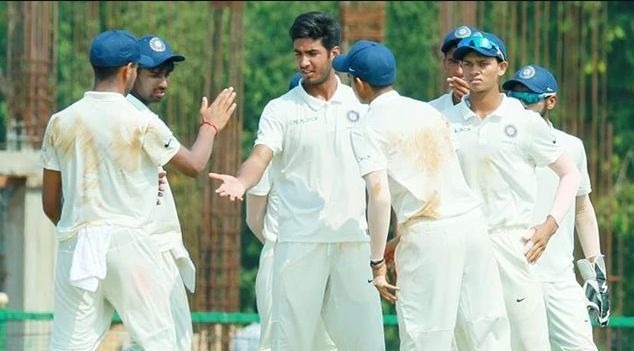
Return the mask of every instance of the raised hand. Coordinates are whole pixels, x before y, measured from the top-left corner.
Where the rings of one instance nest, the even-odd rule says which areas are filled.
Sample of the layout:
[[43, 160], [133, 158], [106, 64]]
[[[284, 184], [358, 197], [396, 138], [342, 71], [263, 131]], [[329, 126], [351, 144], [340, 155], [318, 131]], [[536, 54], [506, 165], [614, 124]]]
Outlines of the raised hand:
[[238, 199], [243, 201], [243, 196], [246, 190], [245, 186], [235, 177], [229, 175], [213, 173], [209, 173], [208, 176], [212, 179], [219, 180], [223, 182], [215, 191], [219, 196], [224, 197], [229, 197], [231, 201]]
[[209, 123], [215, 127], [219, 131], [225, 127], [229, 119], [238, 105], [234, 102], [236, 95], [232, 86], [222, 90], [211, 104], [208, 104], [208, 101], [206, 97], [202, 98], [200, 109], [200, 115], [201, 123]]

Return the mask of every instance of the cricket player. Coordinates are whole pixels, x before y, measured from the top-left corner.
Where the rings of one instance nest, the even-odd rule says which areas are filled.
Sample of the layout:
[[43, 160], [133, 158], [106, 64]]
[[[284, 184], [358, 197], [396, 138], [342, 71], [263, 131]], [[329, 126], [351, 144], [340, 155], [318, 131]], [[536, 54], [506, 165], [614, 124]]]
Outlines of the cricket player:
[[[270, 171], [268, 167], [260, 181], [246, 193], [246, 222], [249, 228], [263, 245], [259, 261], [255, 284], [256, 294], [256, 302], [261, 326], [259, 350], [264, 351], [271, 350], [271, 313], [273, 282], [274, 247], [277, 239], [279, 196], [273, 186], [273, 182], [269, 175]], [[318, 346], [318, 350], [331, 351], [337, 350], [321, 322], [317, 338], [323, 339], [323, 346]], [[301, 80], [301, 74], [297, 73], [289, 81], [289, 90], [295, 88]]]
[[447, 33], [444, 38], [441, 50], [443, 57], [442, 64], [443, 72], [446, 78], [449, 88], [448, 92], [429, 102], [430, 104], [441, 112], [452, 107], [460, 102], [462, 97], [469, 92], [467, 83], [464, 79], [462, 68], [459, 61], [453, 58], [453, 53], [456, 49], [458, 42], [462, 39], [480, 32], [478, 29], [467, 25], [460, 25]]
[[[188, 351], [192, 350], [192, 341], [193, 333], [191, 315], [185, 287], [193, 294], [195, 287], [195, 267], [186, 248], [183, 243], [182, 233], [173, 196], [166, 176], [164, 182], [163, 196], [155, 209], [153, 225], [151, 232], [153, 240], [161, 252], [164, 263], [166, 278], [173, 288], [171, 292], [171, 307], [175, 325], [178, 350]], [[139, 39], [141, 54], [148, 58], [148, 62], [139, 65], [135, 82], [131, 92], [126, 97], [138, 110], [148, 114], [155, 118], [160, 118], [148, 108], [149, 104], [161, 101], [168, 91], [169, 77], [175, 66], [175, 62], [185, 61], [185, 57], [175, 53], [166, 41], [156, 35], [147, 35]], [[163, 167], [158, 167], [159, 173], [165, 174]]]
[[[508, 65], [506, 49], [501, 39], [491, 32], [462, 39], [454, 53], [454, 58], [461, 61], [464, 77], [469, 85], [470, 92], [459, 104], [443, 112], [452, 123], [459, 146], [458, 154], [466, 181], [483, 201], [484, 214], [500, 271], [507, 312], [511, 327], [512, 351], [530, 350], [541, 351], [550, 351], [546, 314], [540, 280], [535, 271], [533, 263], [537, 261], [545, 249], [549, 239], [556, 231], [574, 200], [578, 188], [580, 175], [570, 158], [565, 154], [549, 127], [539, 114], [525, 109], [519, 101], [500, 93], [498, 79], [505, 74]], [[537, 225], [531, 227], [537, 187], [536, 182], [535, 167], [550, 167], [558, 177], [558, 183], [553, 203], [547, 208], [547, 216]], [[461, 337], [457, 333], [456, 342], [461, 350]]]
[[[363, 102], [369, 102], [369, 113], [353, 130], [351, 138], [361, 175], [365, 178], [368, 197], [368, 221], [371, 240], [371, 265], [373, 269], [374, 284], [383, 296], [392, 302], [396, 302], [401, 346], [399, 350], [451, 350], [456, 322], [461, 324], [470, 337], [466, 344], [469, 350], [509, 351], [510, 347], [510, 331], [506, 314], [497, 265], [484, 220], [479, 209], [480, 201], [468, 187], [462, 174], [452, 138], [453, 134], [448, 121], [429, 104], [399, 95], [392, 87], [396, 74], [396, 61], [389, 47], [372, 41], [362, 40], [355, 43], [347, 54], [337, 56], [333, 62], [334, 69], [350, 74], [356, 95]], [[388, 283], [383, 255], [387, 238], [392, 205], [397, 216], [401, 240], [395, 254], [395, 260], [400, 289]]]
[[172, 287], [164, 279], [160, 254], [151, 239], [148, 227], [152, 222], [156, 204], [157, 186], [157, 167], [170, 162], [178, 169], [189, 174], [200, 172], [209, 158], [216, 129], [221, 130], [235, 109], [235, 94], [231, 88], [223, 90], [210, 106], [203, 97], [200, 114], [203, 125], [191, 152], [182, 146], [161, 120], [139, 111], [124, 98], [136, 80], [138, 64], [148, 64], [147, 58], [141, 55], [137, 39], [125, 30], [108, 30], [95, 37], [90, 46], [90, 61], [95, 74], [94, 89], [85, 93], [83, 98], [49, 118], [41, 152], [43, 168], [42, 202], [45, 214], [56, 225], [59, 247], [56, 260], [54, 313], [51, 350], [95, 350], [109, 328], [114, 310], [118, 312], [135, 343], [145, 350], [177, 350], [174, 322], [170, 309], [170, 294]]
[[[609, 299], [605, 266], [600, 249], [599, 231], [595, 211], [589, 196], [591, 184], [587, 169], [587, 158], [583, 143], [580, 139], [553, 127], [548, 113], [554, 109], [557, 103], [558, 84], [553, 74], [541, 66], [533, 64], [521, 68], [502, 86], [509, 96], [519, 99], [525, 107], [540, 114], [551, 128], [553, 133], [566, 152], [573, 160], [581, 175], [581, 181], [576, 194], [575, 206], [566, 213], [555, 235], [553, 235], [546, 249], [535, 265], [542, 283], [548, 320], [551, 349], [556, 351], [573, 350], [598, 350], [593, 341], [592, 328], [586, 306], [594, 308], [594, 315], [601, 326], [606, 326], [609, 315]], [[536, 204], [533, 215], [533, 223], [538, 223], [546, 214], [547, 208], [553, 200], [557, 185], [557, 176], [548, 168], [536, 168], [537, 180], [537, 193]], [[577, 282], [573, 267], [574, 235], [575, 227], [581, 244], [585, 258], [579, 261], [580, 269], [585, 281], [583, 291]], [[584, 267], [589, 267], [590, 278], [585, 274]]]
[[350, 142], [350, 131], [361, 119], [367, 108], [358, 101], [350, 87], [342, 84], [332, 68], [332, 60], [340, 53], [341, 28], [330, 15], [320, 12], [309, 12], [297, 16], [289, 31], [302, 84], [268, 103], [262, 113], [254, 149], [240, 168], [236, 177], [211, 173], [209, 177], [223, 181], [216, 191], [219, 196], [227, 196], [232, 200], [241, 199], [245, 192], [259, 181], [270, 162], [273, 184], [279, 196], [278, 233], [274, 256], [272, 311], [272, 350], [308, 351], [319, 350], [316, 340], [322, 320], [337, 349], [343, 351], [376, 351], [385, 349], [382, 318], [379, 294], [369, 282], [372, 276], [369, 261], [370, 252], [365, 217], [365, 192]]

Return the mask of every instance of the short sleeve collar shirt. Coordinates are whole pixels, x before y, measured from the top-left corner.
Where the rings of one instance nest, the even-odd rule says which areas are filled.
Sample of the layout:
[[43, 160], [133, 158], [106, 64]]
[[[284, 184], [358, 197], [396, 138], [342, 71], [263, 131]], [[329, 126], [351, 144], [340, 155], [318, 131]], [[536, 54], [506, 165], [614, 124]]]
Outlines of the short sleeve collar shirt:
[[337, 89], [331, 99], [326, 101], [310, 96], [300, 84], [278, 98], [270, 101], [264, 108], [259, 124], [259, 128], [255, 144], [268, 146], [274, 153], [272, 167], [275, 186], [280, 197], [278, 242], [322, 242], [367, 241], [367, 226], [365, 220], [365, 184], [359, 173], [350, 142], [350, 130], [362, 119], [368, 107], [360, 103], [350, 87], [342, 84], [337, 77]]
[[458, 153], [467, 184], [484, 200], [484, 211], [490, 230], [507, 227], [529, 227], [535, 202], [536, 186], [535, 167], [546, 167], [560, 156], [562, 150], [550, 128], [539, 114], [526, 110], [518, 100], [501, 94], [502, 101], [499, 107], [483, 119], [477, 116], [470, 108], [468, 94], [459, 104], [444, 112], [452, 124], [459, 147]]

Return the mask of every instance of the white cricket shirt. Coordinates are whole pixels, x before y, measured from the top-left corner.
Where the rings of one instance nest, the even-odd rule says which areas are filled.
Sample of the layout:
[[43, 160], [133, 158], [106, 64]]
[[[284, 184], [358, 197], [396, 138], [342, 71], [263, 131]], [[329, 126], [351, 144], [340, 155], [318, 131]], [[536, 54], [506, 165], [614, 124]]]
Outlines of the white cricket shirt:
[[41, 160], [44, 168], [61, 172], [63, 199], [62, 213], [57, 228], [58, 239], [63, 240], [76, 234], [81, 227], [88, 225], [108, 225], [135, 228], [145, 228], [152, 220], [152, 216], [156, 203], [158, 186], [157, 167], [166, 164], [179, 150], [180, 144], [166, 125], [159, 119], [139, 111], [119, 93], [89, 91], [85, 93], [83, 98], [65, 109], [53, 115], [48, 122], [41, 151]]
[[[573, 204], [562, 220], [556, 233], [550, 239], [545, 251], [536, 263], [540, 277], [544, 281], [557, 281], [568, 278], [574, 271], [573, 261], [575, 221], [575, 208]], [[559, 178], [554, 171], [547, 167], [536, 168], [537, 180], [537, 196], [531, 224], [541, 224], [549, 213], [553, 203], [559, 182]], [[583, 196], [591, 193], [591, 184], [587, 168], [587, 158], [583, 143], [580, 139], [557, 129], [552, 128], [558, 142], [574, 162], [581, 175], [580, 185], [576, 196]]]
[[452, 92], [450, 90], [450, 92], [443, 95], [435, 99], [428, 102], [431, 106], [437, 109], [438, 111], [442, 112], [453, 107], [454, 105], [452, 96]]
[[279, 225], [278, 242], [336, 242], [369, 241], [365, 216], [365, 188], [351, 147], [350, 132], [368, 108], [359, 102], [350, 87], [342, 84], [337, 77], [337, 88], [333, 97], [327, 102], [308, 95], [301, 84], [267, 104], [260, 119], [258, 133], [255, 144], [267, 145], [274, 153], [272, 167], [275, 186], [280, 197], [278, 221]]
[[260, 181], [253, 187], [247, 193], [258, 196], [268, 196], [265, 214], [263, 224], [262, 234], [266, 240], [274, 242], [277, 240], [278, 224], [278, 219], [279, 197], [271, 179], [270, 172], [270, 164], [265, 171]]
[[502, 228], [529, 228], [536, 199], [536, 182], [535, 167], [544, 167], [555, 161], [561, 155], [562, 150], [544, 119], [539, 114], [525, 109], [521, 103], [516, 99], [501, 94], [502, 102], [499, 107], [484, 119], [479, 118], [469, 107], [468, 96], [463, 97], [461, 102], [450, 109], [443, 112], [452, 123], [459, 145], [458, 153], [462, 169], [468, 184], [484, 202], [483, 210], [486, 217], [490, 231]]
[[352, 142], [362, 176], [375, 171], [387, 170], [392, 203], [400, 225], [410, 220], [442, 219], [461, 215], [479, 206], [480, 202], [465, 182], [457, 156], [449, 121], [427, 103], [399, 95], [395, 90], [381, 95], [371, 102], [367, 116], [352, 133]]

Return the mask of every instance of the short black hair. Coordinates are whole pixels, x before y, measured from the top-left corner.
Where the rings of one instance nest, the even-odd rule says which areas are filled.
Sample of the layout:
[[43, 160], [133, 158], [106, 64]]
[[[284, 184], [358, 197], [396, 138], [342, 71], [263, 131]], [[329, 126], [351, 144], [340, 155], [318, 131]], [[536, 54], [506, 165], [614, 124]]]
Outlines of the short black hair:
[[117, 72], [124, 66], [112, 67], [105, 67], [93, 66], [93, 69], [96, 81], [102, 81], [107, 80], [115, 76], [116, 76]]
[[322, 45], [329, 51], [341, 44], [341, 27], [338, 21], [337, 21], [329, 14], [322, 12], [313, 11], [299, 15], [294, 21], [289, 31], [290, 38], [294, 41], [297, 39], [310, 38], [316, 40], [321, 39]]

